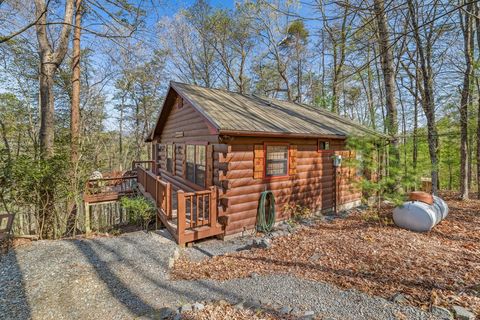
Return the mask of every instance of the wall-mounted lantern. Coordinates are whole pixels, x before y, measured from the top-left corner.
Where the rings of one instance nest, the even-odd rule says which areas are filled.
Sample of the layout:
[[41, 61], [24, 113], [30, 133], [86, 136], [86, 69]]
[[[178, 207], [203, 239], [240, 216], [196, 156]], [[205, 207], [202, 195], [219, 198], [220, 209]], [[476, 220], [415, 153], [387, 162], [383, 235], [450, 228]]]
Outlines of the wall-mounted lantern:
[[342, 156], [340, 155], [334, 155], [333, 158], [333, 163], [334, 167], [340, 167], [341, 165], [342, 160]]

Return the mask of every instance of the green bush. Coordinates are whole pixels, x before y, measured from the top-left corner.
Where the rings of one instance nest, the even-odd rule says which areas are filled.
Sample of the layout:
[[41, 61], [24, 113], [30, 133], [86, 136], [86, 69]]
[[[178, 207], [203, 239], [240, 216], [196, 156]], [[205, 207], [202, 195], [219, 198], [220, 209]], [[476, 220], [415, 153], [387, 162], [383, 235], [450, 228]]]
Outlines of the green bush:
[[126, 209], [128, 216], [128, 222], [140, 225], [143, 229], [147, 229], [149, 224], [155, 217], [155, 213], [156, 209], [152, 202], [141, 196], [134, 197], [122, 197], [121, 202], [122, 207]]

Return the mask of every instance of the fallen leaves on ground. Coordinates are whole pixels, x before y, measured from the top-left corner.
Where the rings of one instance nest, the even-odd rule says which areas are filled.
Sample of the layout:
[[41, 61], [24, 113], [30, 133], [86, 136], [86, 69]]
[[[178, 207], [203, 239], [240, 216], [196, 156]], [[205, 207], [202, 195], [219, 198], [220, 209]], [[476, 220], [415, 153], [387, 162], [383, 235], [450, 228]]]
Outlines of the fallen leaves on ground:
[[409, 304], [427, 309], [434, 305], [446, 306], [457, 304], [471, 309], [480, 315], [480, 200], [459, 201], [451, 194], [443, 194], [450, 210], [448, 217], [428, 233], [416, 233], [398, 228], [388, 222], [391, 218], [393, 207], [383, 206], [379, 212], [357, 212], [344, 219], [337, 219], [332, 222], [318, 222], [315, 226], [303, 229], [292, 235], [275, 239], [271, 248], [267, 250], [256, 249], [219, 256], [198, 262], [190, 261], [183, 257], [176, 262], [172, 277], [178, 279], [191, 279], [206, 278], [224, 280], [249, 276], [254, 272], [260, 274], [286, 273], [313, 280], [328, 282], [347, 289], [352, 288], [371, 294], [389, 298], [399, 292], [405, 295]]
[[236, 309], [235, 307], [228, 304], [220, 304], [217, 303], [213, 304], [207, 304], [203, 310], [187, 312], [181, 315], [181, 319], [186, 320], [276, 320], [280, 319], [284, 320], [297, 319], [293, 316], [289, 315], [280, 315], [276, 312], [271, 312], [264, 310], [240, 309]]

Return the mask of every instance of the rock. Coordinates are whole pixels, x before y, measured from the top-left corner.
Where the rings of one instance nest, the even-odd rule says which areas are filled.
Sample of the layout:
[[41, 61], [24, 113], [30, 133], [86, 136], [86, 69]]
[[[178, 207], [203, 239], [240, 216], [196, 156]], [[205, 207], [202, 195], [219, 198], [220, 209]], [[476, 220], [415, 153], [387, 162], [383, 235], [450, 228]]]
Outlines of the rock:
[[267, 238], [262, 238], [257, 244], [257, 245], [259, 248], [268, 249], [271, 247], [271, 240]]
[[453, 305], [453, 310], [457, 319], [464, 320], [474, 320], [476, 317], [476, 315], [465, 308], [457, 305], [455, 305], [454, 307]]
[[291, 307], [285, 306], [281, 308], [278, 311], [280, 314], [285, 315], [290, 313], [293, 309]]
[[302, 314], [301, 310], [296, 307], [294, 307], [291, 311], [290, 313], [295, 316], [300, 317], [298, 316], [302, 316]]
[[182, 305], [179, 309], [179, 313], [183, 313], [187, 312], [192, 311], [192, 305], [190, 304], [184, 304], [186, 305]]
[[246, 307], [244, 307], [244, 302], [240, 302], [236, 304], [233, 306], [233, 307], [238, 310], [242, 310]]
[[432, 311], [432, 314], [440, 318], [441, 319], [448, 320], [453, 319], [453, 315], [452, 314], [448, 309], [438, 306], [432, 306], [431, 313]]
[[396, 293], [391, 297], [391, 301], [399, 304], [403, 304], [408, 303], [408, 301], [406, 297], [401, 293]]
[[259, 309], [261, 306], [261, 304], [259, 300], [250, 300], [244, 303], [244, 307], [250, 309]]
[[171, 316], [175, 314], [175, 310], [172, 309], [167, 307], [166, 307], [159, 309], [158, 313], [158, 317], [161, 319], [167, 319], [171, 317]]
[[229, 302], [225, 300], [221, 299], [223, 300], [219, 300], [218, 303], [220, 306], [225, 306], [229, 305]]
[[181, 314], [177, 314], [171, 319], [176, 320], [181, 320], [182, 318]]
[[263, 238], [259, 239], [254, 239], [251, 246], [259, 248], [268, 249], [271, 247], [271, 240], [268, 238]]
[[195, 302], [197, 303], [194, 303], [192, 307], [193, 311], [199, 311], [204, 309], [205, 307], [205, 305], [201, 303]]
[[255, 279], [259, 278], [259, 274], [255, 272], [252, 272], [250, 275], [251, 278]]
[[169, 269], [173, 268], [173, 267], [175, 263], [175, 259], [173, 258], [169, 258], [168, 263], [168, 267]]
[[302, 224], [308, 227], [310, 227], [315, 226], [315, 222], [314, 222], [310, 220], [304, 220], [306, 221], [302, 222]]
[[300, 319], [313, 319], [315, 313], [313, 312], [315, 311], [305, 311], [303, 314], [302, 318]]
[[276, 231], [272, 233], [271, 236], [272, 238], [276, 238], [284, 235], [285, 234], [281, 231]]
[[314, 262], [318, 261], [322, 256], [322, 254], [318, 253], [316, 253], [312, 255], [309, 259], [309, 261]]
[[176, 248], [173, 254], [173, 259], [176, 260], [179, 258], [180, 254], [180, 252], [178, 248]]

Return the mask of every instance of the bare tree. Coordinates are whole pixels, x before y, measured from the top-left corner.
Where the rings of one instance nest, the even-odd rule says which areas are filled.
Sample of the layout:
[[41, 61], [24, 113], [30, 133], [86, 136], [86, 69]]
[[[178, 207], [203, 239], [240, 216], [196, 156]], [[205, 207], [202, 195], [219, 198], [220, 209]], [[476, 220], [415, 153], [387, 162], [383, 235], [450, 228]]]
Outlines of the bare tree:
[[[476, 134], [477, 142], [477, 153], [476, 157], [477, 165], [477, 175], [476, 179], [477, 183], [477, 196], [480, 200], [480, 82], [477, 76], [476, 79], [478, 100], [477, 103], [477, 130]], [[478, 4], [479, 3], [475, 3], [475, 8], [476, 16], [475, 14], [476, 35], [478, 54], [477, 58], [480, 62], [480, 8]]]
[[81, 70], [80, 66], [81, 44], [81, 28], [83, 11], [82, 4], [82, 0], [75, 0], [75, 25], [73, 41], [72, 75], [71, 81], [72, 83], [71, 108], [71, 164], [75, 173], [75, 167], [78, 162], [79, 145], [80, 123], [80, 74]]
[[432, 191], [436, 195], [438, 192], [439, 179], [438, 176], [438, 135], [436, 126], [435, 115], [434, 89], [433, 80], [433, 74], [431, 65], [433, 40], [433, 27], [431, 26], [421, 35], [419, 26], [417, 13], [415, 9], [417, 7], [413, 0], [407, 0], [409, 17], [411, 26], [411, 31], [416, 44], [416, 50], [418, 54], [419, 60], [417, 65], [420, 77], [422, 81], [422, 86], [420, 87], [421, 101], [427, 120], [427, 135], [431, 167]]
[[36, 31], [39, 48], [40, 64], [40, 104], [41, 116], [40, 139], [40, 145], [41, 153], [44, 158], [49, 158], [53, 156], [54, 152], [54, 95], [53, 91], [54, 77], [67, 52], [74, 8], [73, 7], [74, 0], [66, 0], [63, 23], [56, 50], [48, 38], [47, 23], [46, 4], [45, 0], [35, 0], [36, 15], [38, 22], [36, 25]]
[[[395, 70], [391, 44], [389, 38], [389, 30], [387, 22], [387, 18], [384, 5], [384, 0], [374, 0], [375, 13], [378, 29], [378, 38], [380, 59], [384, 81], [386, 105], [386, 109], [387, 113], [386, 118], [386, 124], [387, 132], [392, 136], [394, 149], [396, 149], [398, 144], [397, 137], [398, 132], [397, 113], [395, 91]], [[396, 155], [398, 158], [398, 151]]]
[[471, 81], [473, 69], [472, 70], [473, 40], [473, 20], [470, 15], [474, 15], [473, 6], [473, 2], [469, 2], [466, 7], [466, 13], [459, 9], [459, 16], [461, 24], [464, 42], [465, 69], [464, 73], [463, 86], [461, 94], [460, 109], [460, 126], [461, 130], [460, 145], [460, 196], [463, 199], [469, 199], [469, 184], [468, 145], [468, 107], [470, 100]]
[[332, 26], [328, 23], [329, 19], [326, 15], [324, 6], [320, 1], [318, 5], [322, 15], [323, 27], [327, 32], [328, 38], [332, 46], [333, 65], [332, 88], [332, 101], [331, 108], [332, 112], [339, 113], [339, 103], [340, 87], [344, 79], [342, 79], [342, 73], [344, 68], [346, 57], [347, 41], [349, 25], [353, 19], [349, 20], [349, 12], [351, 8], [348, 0], [343, 5], [343, 13], [342, 13], [340, 26]]

